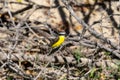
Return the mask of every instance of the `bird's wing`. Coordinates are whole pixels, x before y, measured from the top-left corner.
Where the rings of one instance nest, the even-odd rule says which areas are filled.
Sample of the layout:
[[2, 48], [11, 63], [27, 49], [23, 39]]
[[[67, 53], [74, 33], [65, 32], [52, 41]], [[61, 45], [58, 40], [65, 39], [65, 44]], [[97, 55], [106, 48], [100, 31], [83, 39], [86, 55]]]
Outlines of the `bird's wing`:
[[57, 37], [55, 38], [50, 40], [51, 44], [49, 45], [51, 46], [58, 41], [59, 37]]

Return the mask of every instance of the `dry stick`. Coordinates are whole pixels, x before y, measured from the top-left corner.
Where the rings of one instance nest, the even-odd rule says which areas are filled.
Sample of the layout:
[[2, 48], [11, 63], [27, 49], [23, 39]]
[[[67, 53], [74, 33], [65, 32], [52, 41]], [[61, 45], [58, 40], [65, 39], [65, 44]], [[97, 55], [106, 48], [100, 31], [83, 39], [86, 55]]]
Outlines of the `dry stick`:
[[[16, 27], [15, 22], [14, 22], [12, 14], [10, 8], [9, 9], [8, 4], [6, 4], [6, 7], [11, 20], [14, 27]], [[18, 39], [18, 31], [16, 29], [16, 39]], [[14, 49], [15, 47], [17, 42], [14, 42], [16, 43], [13, 45], [14, 46], [10, 48]], [[5, 3], [9, 3], [7, 2], [5, 1]], [[10, 26], [9, 25], [9, 27], [10, 27]]]
[[39, 38], [39, 34], [38, 36], [31, 28], [28, 24], [29, 23], [25, 22], [26, 27], [37, 37]]
[[[47, 24], [47, 21], [51, 13], [50, 12], [51, 9], [54, 2], [54, 0], [52, 0], [51, 3], [50, 9], [48, 11], [48, 17], [47, 15], [46, 20], [44, 24], [49, 30], [51, 34], [53, 33], [51, 29]], [[33, 79], [36, 80], [37, 80], [41, 74], [41, 73], [45, 71], [46, 67], [52, 62], [48, 62], [44, 68], [44, 70], [41, 70], [38, 75]], [[45, 36], [45, 37], [49, 37], [49, 34], [48, 36], [44, 34]], [[42, 34], [43, 34], [43, 33], [42, 32]], [[49, 38], [47, 38], [47, 39], [48, 39]], [[47, 55], [48, 55], [48, 54], [47, 53]], [[54, 58], [54, 57], [53, 56], [53, 58]]]
[[[87, 29], [88, 29], [89, 32], [96, 37], [104, 41], [105, 42], [106, 42], [112, 46], [112, 47], [118, 49], [116, 50], [120, 49], [119, 46], [114, 45], [111, 41], [104, 37], [94, 30], [95, 29], [90, 28], [90, 26], [89, 26], [82, 20], [76, 15], [72, 8], [68, 3], [67, 0], [62, 0], [62, 1], [66, 6], [69, 11], [74, 18]], [[113, 54], [119, 58], [120, 58], [120, 56], [119, 52], [113, 51], [111, 51]], [[108, 51], [108, 50], [107, 49], [107, 51]]]
[[[30, 61], [31, 61], [31, 62], [35, 60], [36, 57], [39, 57], [37, 60], [40, 62], [48, 62], [57, 63], [58, 65], [58, 63], [62, 65], [66, 64], [65, 63], [65, 62], [62, 56], [53, 56], [55, 57], [51, 56], [47, 56], [40, 54], [39, 54], [36, 56], [36, 54], [32, 55], [24, 54], [24, 55], [20, 53], [21, 54], [16, 54], [12, 55], [12, 60], [17, 61], [19, 60], [23, 61], [27, 61], [25, 60]], [[94, 60], [86, 58], [80, 58], [81, 63], [84, 63], [86, 65], [91, 64], [91, 62], [93, 62], [98, 66], [99, 66], [101, 65], [97, 63], [99, 63], [99, 60]], [[74, 57], [67, 57], [66, 55], [65, 59], [67, 60], [68, 64], [71, 64], [76, 65], [77, 63], [77, 62]], [[6, 58], [5, 54], [0, 53], [0, 56], [4, 56], [0, 58], [0, 60], [6, 60]], [[113, 62], [111, 60], [102, 60], [105, 61], [110, 61]], [[8, 61], [6, 64], [10, 64]], [[115, 67], [118, 68], [117, 64]], [[41, 72], [41, 70], [39, 74], [40, 76]], [[46, 66], [48, 65], [50, 64], [46, 64]], [[114, 65], [110, 65], [108, 66], [112, 66]]]
[[[84, 46], [92, 48], [96, 48], [96, 46], [99, 48], [103, 49], [115, 54], [120, 52], [119, 51], [119, 50], [112, 49], [107, 47], [103, 46], [104, 45], [97, 42], [93, 42], [89, 40], [85, 39], [81, 39], [80, 44], [84, 45]], [[77, 45], [80, 45], [78, 44], [74, 42], [73, 43], [74, 39], [75, 39], [76, 42], [77, 40], [77, 38], [70, 38], [70, 39], [67, 40], [73, 40], [73, 41], [69, 41], [64, 44], [68, 44], [71, 43]], [[79, 39], [78, 38], [78, 40], [79, 40]], [[119, 56], [119, 55], [118, 54], [118, 56]]]
[[[13, 18], [12, 14], [9, 7], [8, 6], [8, 2], [7, 1], [3, 2], [5, 3], [5, 7], [6, 7], [9, 15], [14, 27], [16, 27], [15, 23], [12, 18]], [[11, 51], [9, 52], [7, 56], [7, 60], [10, 61], [11, 57], [11, 53], [13, 52], [13, 48], [14, 50], [18, 42], [17, 39], [14, 44], [10, 47]], [[18, 39], [18, 30], [16, 28], [16, 37], [14, 38]]]
[[47, 12], [47, 16], [44, 23], [45, 27], [47, 27], [49, 30], [51, 35], [53, 35], [54, 34], [51, 28], [47, 25], [47, 21], [48, 21], [50, 14], [51, 16], [51, 11], [50, 10], [52, 9], [52, 5], [54, 5], [54, 1], [56, 0], [51, 0], [50, 3], [51, 1], [50, 5], [51, 4], [50, 8]]
[[[17, 40], [19, 37], [19, 30], [20, 28], [24, 23], [32, 14], [36, 9], [36, 5], [34, 5], [32, 9], [27, 13], [29, 14], [26, 14], [24, 18], [22, 18], [20, 22], [15, 26], [17, 35], [16, 38], [17, 36], [16, 40], [17, 42]], [[17, 44], [18, 43], [16, 43], [16, 44]], [[15, 47], [14, 46], [14, 48], [15, 48]]]
[[[46, 39], [51, 40], [49, 39], [54, 39], [56, 37], [51, 37], [51, 35], [46, 32], [39, 29], [35, 27], [32, 27], [32, 29], [29, 25], [25, 25], [29, 28], [27, 29], [31, 29], [30, 30], [34, 35], [40, 39]], [[41, 36], [39, 36], [40, 33]], [[38, 36], [37, 34], [38, 32]], [[44, 37], [41, 37], [42, 36]]]
[[[22, 24], [23, 26], [24, 20], [25, 22], [34, 11], [36, 9], [36, 5], [34, 6], [33, 6], [32, 10], [28, 12], [30, 13], [26, 14], [26, 15], [16, 26], [15, 23], [12, 18], [13, 18], [12, 15], [12, 14], [9, 8], [8, 9], [8, 14], [9, 14], [12, 21], [14, 28], [15, 26], [16, 31], [15, 44], [14, 43], [13, 47], [11, 47], [12, 50], [15, 49], [16, 45], [17, 46], [19, 35], [19, 30], [21, 26]], [[9, 52], [12, 53], [12, 52], [13, 51]]]
[[[108, 47], [102, 46], [105, 44], [101, 44], [97, 42], [92, 42], [94, 41], [88, 40], [83, 38], [83, 40], [82, 38], [80, 42], [79, 39], [80, 38], [75, 37], [71, 38], [69, 37], [67, 42], [64, 43], [64, 45], [70, 44], [70, 43], [74, 45], [80, 45], [76, 42], [78, 42], [84, 46], [91, 48], [96, 48], [97, 47], [103, 49], [112, 53], [115, 54], [117, 53], [118, 55], [119, 51], [120, 50], [115, 49], [117, 50], [113, 49], [112, 49]], [[119, 55], [118, 56], [119, 58]]]
[[38, 74], [33, 80], [37, 80], [39, 78], [42, 73], [43, 72], [44, 72], [46, 68], [49, 64], [49, 61], [45, 66], [43, 70], [41, 70]]
[[[7, 55], [4, 50], [0, 47], [1, 54], [4, 54], [4, 56], [8, 56]], [[3, 68], [8, 62], [3, 63], [2, 61], [2, 65], [0, 68]], [[2, 57], [1, 55], [0, 58]], [[3, 60], [0, 60], [1, 61]]]
[[[118, 37], [119, 35], [119, 37], [118, 41], [119, 39], [118, 43], [120, 48], [120, 31], [119, 29], [118, 33], [119, 33]], [[119, 11], [120, 9], [120, 0], [119, 0], [118, 7]], [[119, 19], [119, 23], [118, 27], [120, 27], [120, 16]], [[120, 51], [120, 50], [119, 48], [119, 53]], [[120, 15], [120, 14], [119, 13], [119, 15]]]
[[19, 75], [27, 79], [32, 79], [32, 76], [28, 75], [27, 75], [23, 72], [24, 71], [20, 69], [18, 65], [11, 63], [9, 63], [5, 65], [9, 65], [7, 66], [14, 71]]
[[[18, 44], [19, 32], [20, 27], [24, 24], [24, 20], [25, 22], [34, 11], [36, 8], [36, 6], [33, 6], [32, 10], [27, 14], [26, 15], [16, 26], [13, 20], [12, 22], [16, 30], [16, 34], [15, 41], [14, 45], [11, 47], [11, 51], [9, 52], [7, 58], [9, 62], [10, 62], [12, 55], [11, 54], [17, 45]], [[11, 19], [12, 17], [12, 15], [9, 9], [8, 8], [8, 12], [10, 16]], [[10, 68], [14, 71], [16, 72], [16, 70], [14, 69], [9, 65], [8, 64], [9, 68]], [[23, 72], [22, 71], [22, 73], [23, 73]]]

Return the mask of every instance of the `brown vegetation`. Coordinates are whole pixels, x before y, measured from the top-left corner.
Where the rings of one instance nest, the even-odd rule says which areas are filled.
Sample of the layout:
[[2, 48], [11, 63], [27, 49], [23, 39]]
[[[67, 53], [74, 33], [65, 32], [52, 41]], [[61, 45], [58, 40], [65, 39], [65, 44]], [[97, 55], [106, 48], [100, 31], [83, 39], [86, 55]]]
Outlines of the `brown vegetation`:
[[[119, 80], [120, 78], [120, 38], [120, 2], [112, 0], [0, 0], [0, 80], [14, 80], [12, 79], [21, 80]], [[58, 36], [60, 31], [65, 31], [66, 35], [65, 42], [61, 46], [56, 48], [57, 49], [52, 49], [51, 44], [54, 39]], [[48, 54], [52, 51], [50, 50], [55, 50], [50, 54]]]

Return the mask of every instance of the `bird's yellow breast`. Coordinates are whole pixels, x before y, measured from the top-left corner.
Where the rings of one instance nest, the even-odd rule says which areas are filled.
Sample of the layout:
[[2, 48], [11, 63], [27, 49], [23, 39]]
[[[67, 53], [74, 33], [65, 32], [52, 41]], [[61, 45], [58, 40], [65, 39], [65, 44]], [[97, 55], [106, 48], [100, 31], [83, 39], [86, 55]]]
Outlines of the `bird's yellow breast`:
[[59, 37], [58, 41], [53, 44], [52, 47], [52, 48], [59, 47], [65, 40], [65, 36], [59, 36]]

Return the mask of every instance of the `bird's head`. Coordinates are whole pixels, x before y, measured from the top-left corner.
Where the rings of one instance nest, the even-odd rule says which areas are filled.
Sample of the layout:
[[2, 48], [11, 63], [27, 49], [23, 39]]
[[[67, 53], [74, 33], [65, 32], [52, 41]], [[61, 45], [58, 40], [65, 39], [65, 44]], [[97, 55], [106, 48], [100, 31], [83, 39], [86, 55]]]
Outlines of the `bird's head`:
[[59, 35], [66, 35], [66, 33], [64, 32], [60, 32]]

